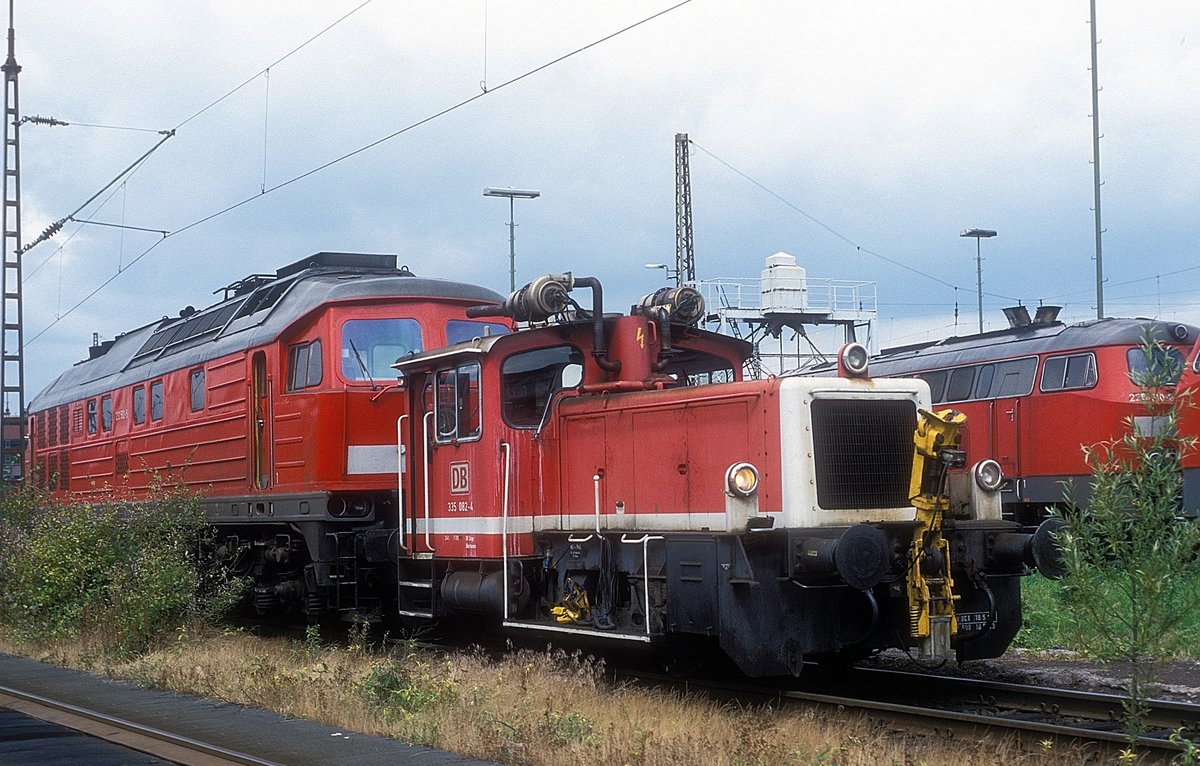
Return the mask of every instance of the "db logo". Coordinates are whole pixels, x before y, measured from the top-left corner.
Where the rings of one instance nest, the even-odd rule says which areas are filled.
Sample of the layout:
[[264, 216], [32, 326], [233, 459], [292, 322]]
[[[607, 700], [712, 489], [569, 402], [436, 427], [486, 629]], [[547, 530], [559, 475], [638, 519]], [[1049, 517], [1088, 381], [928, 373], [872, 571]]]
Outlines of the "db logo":
[[468, 494], [470, 490], [469, 462], [464, 461], [451, 463], [449, 467], [450, 483], [450, 490], [451, 494]]

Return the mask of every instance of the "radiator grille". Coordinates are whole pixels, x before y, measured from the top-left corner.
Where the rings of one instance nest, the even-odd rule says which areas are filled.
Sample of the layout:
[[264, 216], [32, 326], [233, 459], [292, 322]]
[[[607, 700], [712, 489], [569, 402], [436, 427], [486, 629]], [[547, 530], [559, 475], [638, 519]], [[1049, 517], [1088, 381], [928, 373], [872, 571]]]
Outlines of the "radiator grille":
[[826, 510], [892, 508], [909, 506], [908, 491], [911, 478], [916, 420], [916, 407], [910, 400], [816, 399], [811, 405], [818, 502]]

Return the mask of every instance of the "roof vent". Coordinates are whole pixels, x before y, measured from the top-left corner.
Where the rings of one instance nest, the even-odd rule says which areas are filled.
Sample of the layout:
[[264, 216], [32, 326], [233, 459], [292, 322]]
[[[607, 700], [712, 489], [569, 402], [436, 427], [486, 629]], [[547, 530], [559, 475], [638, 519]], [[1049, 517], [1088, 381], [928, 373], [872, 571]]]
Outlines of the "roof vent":
[[1027, 326], [1031, 324], [1031, 320], [1027, 308], [1022, 305], [1004, 308], [1003, 311], [1009, 323], [1010, 328], [1018, 328]]
[[1061, 306], [1049, 305], [1042, 305], [1037, 308], [1033, 320], [1034, 323], [1048, 323], [1056, 321], [1062, 308]]

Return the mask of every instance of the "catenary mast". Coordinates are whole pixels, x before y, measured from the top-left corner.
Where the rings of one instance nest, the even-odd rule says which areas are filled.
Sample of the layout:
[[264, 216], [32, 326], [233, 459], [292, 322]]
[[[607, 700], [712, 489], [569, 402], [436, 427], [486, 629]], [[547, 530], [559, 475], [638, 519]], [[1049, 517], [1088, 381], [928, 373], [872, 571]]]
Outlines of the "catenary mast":
[[3, 229], [2, 311], [2, 330], [0, 334], [0, 396], [3, 410], [0, 419], [0, 475], [6, 482], [22, 479], [26, 431], [25, 415], [21, 256], [22, 252], [19, 159], [19, 124], [18, 75], [21, 70], [15, 59], [13, 12], [14, 0], [9, 0], [8, 52], [6, 61], [2, 68], [5, 80], [4, 120], [5, 124], [5, 182]]

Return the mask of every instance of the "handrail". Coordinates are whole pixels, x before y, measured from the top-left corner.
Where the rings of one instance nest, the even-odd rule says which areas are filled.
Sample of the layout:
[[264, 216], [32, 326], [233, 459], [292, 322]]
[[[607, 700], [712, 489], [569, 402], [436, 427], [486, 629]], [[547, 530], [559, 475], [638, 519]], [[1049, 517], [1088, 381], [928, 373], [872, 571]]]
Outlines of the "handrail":
[[601, 534], [600, 521], [600, 487], [601, 475], [597, 473], [593, 475], [594, 491], [595, 528], [597, 534]]
[[633, 539], [629, 539], [627, 534], [622, 534], [620, 541], [624, 544], [641, 544], [643, 548], [643, 570], [644, 592], [645, 622], [646, 634], [650, 635], [651, 631], [650, 624], [649, 576], [648, 563], [648, 543], [653, 540], [661, 540], [666, 539], [661, 535], [657, 535], [643, 534], [641, 538]]
[[509, 620], [509, 582], [508, 559], [508, 528], [511, 461], [511, 446], [506, 442], [501, 442], [500, 446], [504, 453], [503, 495], [502, 502], [502, 550], [503, 584], [503, 611], [505, 620]]
[[423, 418], [423, 442], [422, 449], [426, 457], [423, 461], [423, 483], [425, 530], [424, 534], [426, 545], [431, 553], [435, 551], [431, 538], [430, 499], [430, 459], [428, 459], [428, 452], [430, 441], [430, 423], [435, 413], [431, 411], [425, 414]]
[[411, 522], [411, 514], [405, 514], [404, 495], [404, 476], [405, 460], [407, 451], [404, 442], [404, 423], [409, 417], [408, 413], [397, 418], [397, 448], [398, 468], [397, 472], [398, 508], [398, 526], [400, 530], [401, 549], [408, 550], [408, 531], [405, 526]]

